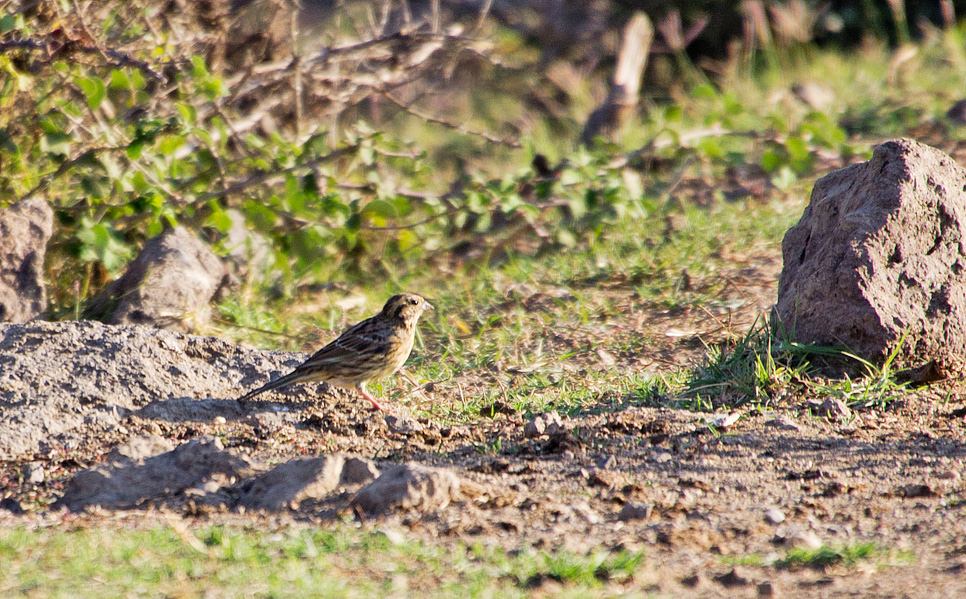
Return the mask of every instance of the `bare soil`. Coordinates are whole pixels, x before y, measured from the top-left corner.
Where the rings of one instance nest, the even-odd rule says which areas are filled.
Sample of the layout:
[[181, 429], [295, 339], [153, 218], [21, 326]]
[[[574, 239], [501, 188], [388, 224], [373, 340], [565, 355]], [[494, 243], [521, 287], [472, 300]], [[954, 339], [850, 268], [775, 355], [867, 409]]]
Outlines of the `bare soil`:
[[[334, 452], [357, 454], [383, 464], [410, 461], [450, 469], [488, 492], [438, 510], [397, 512], [363, 525], [400, 529], [431, 544], [480, 543], [514, 549], [529, 547], [587, 552], [601, 547], [644, 552], [644, 564], [628, 585], [659, 597], [966, 597], [966, 485], [963, 468], [966, 408], [961, 386], [951, 384], [918, 390], [882, 407], [855, 410], [850, 416], [819, 417], [815, 403], [823, 400], [794, 390], [768, 409], [740, 409], [741, 419], [727, 427], [708, 425], [717, 415], [645, 406], [632, 396], [602, 394], [600, 409], [563, 418], [561, 432], [526, 439], [526, 417], [511, 410], [455, 426], [433, 418], [392, 420], [366, 409], [366, 402], [351, 393], [312, 385], [272, 395], [241, 408], [232, 399], [265, 376], [297, 365], [304, 355], [242, 349], [221, 340], [91, 323], [39, 323], [0, 327], [0, 426], [43, 426], [42, 438], [22, 433], [0, 466], [0, 526], [87, 522], [100, 525], [127, 518], [147, 521], [173, 511], [194, 522], [226, 522], [268, 527], [284, 524], [333, 526], [341, 511], [311, 500], [283, 513], [245, 512], [225, 506], [198, 505], [185, 496], [162, 497], [126, 512], [110, 513], [97, 509], [73, 515], [50, 508], [74, 473], [100, 462], [109, 450], [139, 434], [152, 433], [178, 443], [204, 436], [216, 436], [227, 449], [265, 464]], [[746, 327], [774, 300], [777, 271], [774, 256], [726, 273], [725, 294], [749, 300], [732, 313], [654, 310], [610, 326], [612, 331], [665, 331], [651, 349], [634, 356], [619, 356], [612, 367], [656, 371], [698, 356], [702, 350], [696, 336]], [[770, 564], [796, 546], [820, 543], [836, 547], [869, 542], [881, 548], [876, 559], [853, 566], [782, 567]], [[457, 406], [461, 395], [497, 381], [480, 372], [433, 386], [411, 401]], [[115, 346], [98, 354], [86, 340], [107, 339]]]

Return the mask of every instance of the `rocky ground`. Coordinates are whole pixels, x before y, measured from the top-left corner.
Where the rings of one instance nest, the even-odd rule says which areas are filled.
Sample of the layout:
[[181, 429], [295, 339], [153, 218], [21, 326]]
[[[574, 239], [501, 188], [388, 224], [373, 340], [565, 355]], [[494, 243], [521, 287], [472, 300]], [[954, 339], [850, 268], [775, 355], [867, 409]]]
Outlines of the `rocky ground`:
[[[311, 385], [240, 405], [233, 399], [245, 390], [298, 364], [305, 355], [245, 349], [223, 340], [131, 326], [37, 322], [0, 326], [0, 526], [30, 525], [79, 518], [95, 523], [118, 518], [146, 519], [174, 512], [190, 520], [275, 525], [281, 521], [324, 526], [348, 517], [435, 543], [480, 543], [514, 549], [525, 546], [586, 552], [600, 547], [642, 551], [646, 558], [632, 585], [656, 596], [917, 597], [966, 597], [966, 529], [963, 455], [966, 403], [958, 386], [938, 386], [906, 394], [883, 408], [851, 409], [793, 392], [772, 408], [736, 411], [733, 416], [651, 407], [631, 396], [613, 398], [594, 414], [527, 417], [495, 404], [492, 416], [452, 425], [442, 419], [413, 417], [403, 405], [390, 415], [371, 412], [354, 393]], [[873, 542], [873, 556], [858, 563], [780, 563], [793, 548], [852, 547]], [[433, 403], [458, 403], [455, 387], [441, 386], [424, 391]], [[684, 349], [689, 340], [671, 336], [668, 342]]]

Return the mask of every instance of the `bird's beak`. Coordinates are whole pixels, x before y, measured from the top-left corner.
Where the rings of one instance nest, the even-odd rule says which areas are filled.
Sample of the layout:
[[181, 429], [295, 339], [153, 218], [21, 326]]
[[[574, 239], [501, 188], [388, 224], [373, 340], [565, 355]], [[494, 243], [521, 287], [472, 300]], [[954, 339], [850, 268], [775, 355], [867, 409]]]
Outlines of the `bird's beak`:
[[424, 302], [423, 306], [423, 310], [425, 311], [434, 310], [434, 307], [428, 302]]

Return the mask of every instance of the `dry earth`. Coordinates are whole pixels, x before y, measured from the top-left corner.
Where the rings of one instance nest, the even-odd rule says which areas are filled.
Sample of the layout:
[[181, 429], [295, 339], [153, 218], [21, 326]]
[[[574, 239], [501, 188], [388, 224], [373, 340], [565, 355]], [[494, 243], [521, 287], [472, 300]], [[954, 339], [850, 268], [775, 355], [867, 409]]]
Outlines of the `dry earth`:
[[[436, 420], [371, 413], [354, 394], [314, 386], [270, 396], [243, 407], [232, 401], [239, 391], [298, 363], [304, 355], [243, 349], [223, 340], [132, 327], [38, 322], [0, 326], [0, 493], [0, 525], [74, 525], [79, 521], [106, 525], [118, 518], [161, 523], [172, 511], [193, 522], [240, 522], [270, 527], [283, 523], [323, 527], [343, 518], [358, 487], [342, 486], [325, 495], [277, 512], [245, 510], [239, 483], [231, 480], [149, 498], [126, 510], [87, 509], [76, 514], [51, 507], [75, 473], [103, 462], [108, 451], [145, 433], [161, 437], [174, 446], [210, 435], [228, 452], [265, 467], [297, 458], [342, 452], [373, 460], [382, 471], [404, 460], [452, 470], [463, 480], [463, 491], [432, 507], [399, 510], [361, 524], [438, 544], [480, 543], [508, 548], [624, 548], [645, 553], [644, 564], [627, 586], [660, 597], [966, 597], [966, 486], [963, 463], [966, 408], [960, 387], [936, 387], [911, 393], [884, 408], [820, 417], [811, 397], [791, 393], [769, 410], [747, 410], [729, 427], [707, 425], [715, 415], [635, 405], [631, 397], [609, 398], [598, 412], [563, 418], [556, 433], [528, 438], [523, 415], [502, 413], [464, 425], [441, 424]], [[784, 568], [764, 565], [793, 547], [821, 543], [837, 546], [873, 541], [881, 550], [877, 558], [858, 567]], [[733, 292], [755, 297], [730, 322], [747, 323], [775, 297], [775, 258], [756, 269], [730, 274]], [[672, 354], [694, 356], [699, 345], [691, 335], [674, 333], [649, 354], [619, 360], [615, 368], [666, 364]], [[654, 310], [646, 319], [664, 330], [692, 331], [698, 318], [723, 324], [724, 316]], [[459, 402], [456, 385], [438, 385], [427, 392], [436, 404]], [[476, 374], [475, 385], [487, 385], [486, 375]]]

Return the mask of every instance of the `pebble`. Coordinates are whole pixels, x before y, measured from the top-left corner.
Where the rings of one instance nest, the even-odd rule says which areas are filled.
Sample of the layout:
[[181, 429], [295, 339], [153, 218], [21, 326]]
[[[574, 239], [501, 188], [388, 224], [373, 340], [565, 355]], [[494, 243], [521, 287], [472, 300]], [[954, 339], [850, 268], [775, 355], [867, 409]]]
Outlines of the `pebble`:
[[770, 508], [765, 511], [764, 518], [769, 524], [777, 525], [783, 522], [786, 518], [784, 513], [780, 509], [774, 508]]
[[806, 530], [794, 532], [789, 538], [789, 544], [794, 547], [816, 550], [823, 546], [822, 540], [813, 532]]
[[597, 467], [602, 470], [610, 470], [614, 469], [617, 465], [617, 458], [613, 455], [609, 454], [600, 458], [597, 463]]
[[779, 416], [765, 422], [764, 426], [768, 427], [777, 428], [780, 430], [794, 431], [798, 431], [802, 428], [799, 424], [784, 416]]
[[645, 520], [650, 517], [652, 510], [652, 506], [641, 502], [628, 502], [623, 507], [619, 513], [617, 519], [623, 522], [638, 520]]
[[562, 430], [562, 424], [559, 415], [555, 412], [548, 412], [535, 417], [526, 424], [524, 430], [524, 438], [536, 438], [545, 435], [551, 435]]
[[41, 462], [31, 462], [24, 467], [24, 477], [25, 481], [31, 484], [40, 484], [44, 482], [45, 478], [45, 472]]
[[214, 419], [214, 423], [219, 425], [226, 424], [227, 422], [226, 418], [222, 416], [216, 416]]
[[852, 412], [842, 400], [830, 397], [814, 408], [814, 412], [817, 416], [825, 418], [831, 421], [847, 420], [852, 417]]

